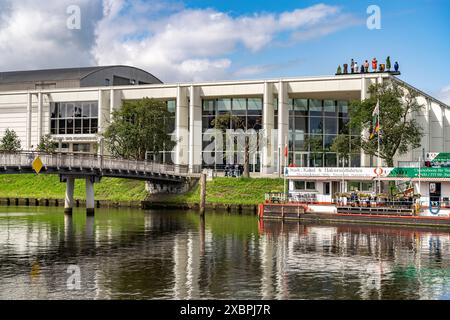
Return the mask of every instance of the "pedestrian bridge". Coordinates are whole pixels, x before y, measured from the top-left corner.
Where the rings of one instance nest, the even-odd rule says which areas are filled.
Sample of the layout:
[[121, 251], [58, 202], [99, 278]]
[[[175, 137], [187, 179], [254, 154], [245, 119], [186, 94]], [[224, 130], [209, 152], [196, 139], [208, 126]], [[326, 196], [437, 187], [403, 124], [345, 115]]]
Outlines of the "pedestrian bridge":
[[0, 152], [0, 174], [26, 174], [35, 173], [33, 166], [33, 162], [38, 156], [42, 162], [41, 174], [59, 174], [61, 182], [67, 182], [65, 208], [65, 213], [71, 213], [73, 206], [73, 198], [74, 180], [82, 178], [86, 180], [86, 203], [88, 213], [94, 213], [94, 193], [93, 184], [99, 181], [103, 177], [109, 177], [142, 180], [148, 181], [156, 185], [169, 185], [173, 186], [184, 184], [192, 178], [199, 178], [201, 167], [196, 167], [190, 168], [187, 166], [162, 164], [145, 161], [130, 160], [105, 156], [101, 156], [84, 154], [56, 153], [50, 154], [34, 152], [18, 152], [14, 153], [6, 152]]

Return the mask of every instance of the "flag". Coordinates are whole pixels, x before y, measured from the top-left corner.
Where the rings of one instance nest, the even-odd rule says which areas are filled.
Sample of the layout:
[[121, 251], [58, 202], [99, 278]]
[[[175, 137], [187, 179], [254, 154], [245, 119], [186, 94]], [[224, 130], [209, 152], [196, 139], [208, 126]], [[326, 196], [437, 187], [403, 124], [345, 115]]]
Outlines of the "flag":
[[376, 105], [372, 114], [373, 118], [372, 131], [370, 135], [370, 139], [373, 139], [375, 135], [379, 133], [380, 129], [379, 122], [379, 113], [380, 109], [379, 104], [379, 100], [378, 100]]
[[288, 146], [286, 143], [284, 153], [285, 158], [289, 157], [288, 156]]

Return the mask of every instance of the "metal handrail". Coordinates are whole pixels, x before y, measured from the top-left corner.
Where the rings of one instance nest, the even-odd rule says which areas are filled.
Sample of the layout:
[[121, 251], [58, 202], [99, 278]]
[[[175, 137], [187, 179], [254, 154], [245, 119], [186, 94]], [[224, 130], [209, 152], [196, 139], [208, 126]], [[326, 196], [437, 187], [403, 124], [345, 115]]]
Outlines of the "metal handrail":
[[201, 166], [194, 166], [190, 169], [188, 165], [167, 165], [148, 161], [132, 160], [107, 156], [102, 156], [90, 154], [58, 153], [54, 153], [50, 154], [41, 152], [29, 152], [25, 151], [17, 152], [8, 152], [0, 151], [0, 167], [30, 167], [34, 159], [39, 156], [46, 167], [67, 168], [71, 169], [76, 168], [91, 170], [115, 170], [133, 172], [147, 172], [163, 174], [168, 174], [180, 176], [187, 176], [201, 172]]

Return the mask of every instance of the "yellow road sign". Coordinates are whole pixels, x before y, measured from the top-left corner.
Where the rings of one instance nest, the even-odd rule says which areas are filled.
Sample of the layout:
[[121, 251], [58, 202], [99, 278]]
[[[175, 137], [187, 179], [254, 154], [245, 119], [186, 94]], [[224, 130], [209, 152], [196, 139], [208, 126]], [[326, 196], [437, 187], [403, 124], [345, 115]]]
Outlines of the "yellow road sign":
[[42, 169], [44, 165], [42, 161], [39, 156], [37, 156], [32, 163], [32, 167], [37, 174], [39, 174]]

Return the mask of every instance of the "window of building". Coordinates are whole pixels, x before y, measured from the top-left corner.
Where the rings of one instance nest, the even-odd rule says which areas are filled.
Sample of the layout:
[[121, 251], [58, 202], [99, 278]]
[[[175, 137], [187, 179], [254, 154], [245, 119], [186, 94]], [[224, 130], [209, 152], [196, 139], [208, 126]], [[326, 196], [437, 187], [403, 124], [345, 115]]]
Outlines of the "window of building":
[[368, 192], [373, 191], [373, 183], [371, 182], [352, 181], [351, 182], [350, 180], [347, 184], [347, 188], [349, 192], [356, 191]]
[[218, 99], [217, 102], [217, 109], [219, 113], [225, 113], [231, 111], [231, 99]]
[[323, 118], [321, 117], [311, 117], [310, 120], [310, 133], [313, 134], [319, 134], [323, 133]]
[[322, 100], [311, 99], [310, 101], [309, 99], [309, 106], [310, 116], [314, 117], [322, 117]]
[[360, 182], [352, 181], [348, 181], [347, 184], [347, 188], [349, 192], [354, 191], [361, 191], [360, 186]]
[[[223, 98], [219, 99], [206, 99], [202, 101], [202, 127], [204, 135], [208, 129], [214, 128], [213, 122], [217, 117], [229, 114], [233, 121], [229, 121], [229, 123], [224, 125], [228, 129], [239, 130], [237, 129], [260, 131], [262, 128], [262, 116], [263, 102], [261, 98]], [[243, 153], [237, 150], [236, 146], [230, 146], [232, 150], [224, 150], [227, 155], [226, 159], [222, 159], [224, 163], [218, 164], [223, 166], [237, 163], [239, 157], [243, 158]], [[260, 158], [257, 152], [253, 152], [252, 156], [255, 160]], [[206, 167], [219, 168], [217, 165], [211, 164], [204, 164]], [[203, 144], [203, 149], [212, 143], [209, 139], [208, 142]], [[255, 137], [250, 137], [250, 139], [256, 139], [257, 142], [259, 138], [258, 136]], [[224, 140], [224, 149], [227, 148], [226, 140]], [[259, 165], [255, 165], [255, 169], [260, 167]], [[242, 147], [240, 143], [238, 147]]]
[[56, 103], [52, 103], [50, 109], [50, 118], [51, 134], [67, 135], [78, 134], [94, 134], [98, 132], [98, 102], [58, 102]]
[[295, 190], [303, 191], [307, 190], [311, 191], [315, 191], [316, 189], [316, 183], [313, 181], [305, 181], [295, 180], [294, 182], [294, 186]]
[[91, 145], [89, 144], [73, 144], [73, 152], [80, 153], [89, 153], [91, 150]]
[[338, 129], [338, 125], [337, 120], [335, 117], [330, 118], [326, 117], [325, 119], [324, 117], [325, 129], [325, 134], [333, 134], [333, 135], [337, 134]]
[[307, 116], [308, 114], [308, 100], [306, 99], [294, 99], [293, 101], [294, 107], [294, 109], [293, 107], [296, 116]]
[[336, 117], [336, 102], [333, 100], [324, 100], [324, 115], [327, 117]]

